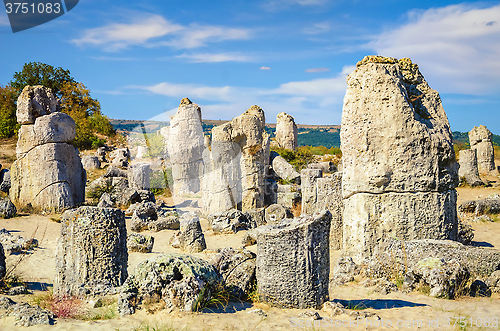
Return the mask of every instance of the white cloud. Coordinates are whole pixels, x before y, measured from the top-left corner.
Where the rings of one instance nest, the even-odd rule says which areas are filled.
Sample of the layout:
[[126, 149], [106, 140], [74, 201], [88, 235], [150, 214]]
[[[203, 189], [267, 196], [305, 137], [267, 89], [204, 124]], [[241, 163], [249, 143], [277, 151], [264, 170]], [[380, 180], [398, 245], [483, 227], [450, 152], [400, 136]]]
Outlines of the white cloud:
[[262, 70], [271, 70], [271, 68], [266, 66], [263, 66], [258, 69]]
[[487, 8], [476, 8], [466, 5], [453, 5], [441, 8], [435, 8], [424, 11], [413, 11], [409, 13], [409, 22], [403, 26], [384, 32], [371, 42], [367, 46], [381, 55], [396, 57], [409, 57], [418, 64], [426, 78], [432, 87], [441, 92], [448, 93], [483, 94], [497, 93], [500, 86], [500, 30], [500, 5]]
[[268, 122], [275, 122], [275, 118], [278, 113], [284, 111], [294, 116], [299, 123], [340, 123], [342, 103], [346, 88], [346, 75], [355, 68], [351, 66], [343, 68], [342, 72], [331, 78], [289, 82], [282, 84], [275, 88], [259, 88], [226, 86], [216, 87], [192, 84], [178, 84], [166, 82], [151, 86], [126, 86], [127, 89], [141, 90], [178, 99], [188, 97], [202, 107], [203, 117], [213, 119], [229, 119], [237, 116], [250, 106], [256, 104], [265, 110]]
[[[249, 39], [251, 34], [249, 30], [216, 26], [205, 26], [194, 24], [187, 26], [172, 23], [159, 15], [144, 14], [129, 23], [113, 23], [100, 27], [85, 30], [82, 37], [78, 39], [73, 39], [72, 42], [80, 46], [90, 45], [103, 47], [107, 51], [117, 51], [132, 46], [156, 47], [161, 46], [168, 46], [180, 49], [187, 49], [205, 46], [210, 42], [219, 42], [227, 40]], [[169, 40], [161, 40], [160, 37], [165, 37]]]
[[324, 33], [330, 31], [331, 27], [329, 23], [327, 22], [320, 22], [322, 23], [317, 23], [310, 27], [305, 28], [302, 32], [305, 34], [309, 34], [312, 35]]
[[0, 26], [10, 25], [10, 23], [8, 17], [6, 13], [2, 11], [2, 13], [0, 15]]
[[319, 68], [314, 68], [306, 69], [305, 72], [310, 73], [327, 72], [331, 70], [328, 68], [321, 67]]
[[251, 57], [237, 53], [219, 53], [215, 54], [211, 53], [202, 53], [190, 54], [184, 53], [175, 57], [180, 58], [184, 58], [189, 60], [195, 63], [204, 63], [227, 62], [250, 62], [254, 60]]

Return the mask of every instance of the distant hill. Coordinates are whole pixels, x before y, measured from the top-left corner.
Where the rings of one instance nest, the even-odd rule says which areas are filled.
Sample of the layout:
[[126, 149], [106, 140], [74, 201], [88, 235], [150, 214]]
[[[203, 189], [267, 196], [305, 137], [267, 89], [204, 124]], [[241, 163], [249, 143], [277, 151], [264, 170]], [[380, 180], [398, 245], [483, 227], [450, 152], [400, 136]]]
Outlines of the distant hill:
[[[340, 125], [306, 125], [298, 124], [298, 144], [301, 146], [324, 146], [328, 148], [335, 147], [340, 147]], [[131, 132], [143, 133], [144, 131], [149, 134], [157, 131], [170, 124], [168, 122], [156, 121], [121, 120], [113, 119], [109, 121], [117, 131], [124, 134], [128, 134]], [[202, 122], [203, 129], [205, 134], [211, 134], [213, 127], [226, 123], [228, 120], [204, 120]], [[469, 143], [468, 132], [453, 131], [453, 137], [454, 143]], [[273, 138], [275, 137], [276, 123], [267, 123], [266, 130]], [[493, 135], [493, 141], [500, 146], [500, 135]]]

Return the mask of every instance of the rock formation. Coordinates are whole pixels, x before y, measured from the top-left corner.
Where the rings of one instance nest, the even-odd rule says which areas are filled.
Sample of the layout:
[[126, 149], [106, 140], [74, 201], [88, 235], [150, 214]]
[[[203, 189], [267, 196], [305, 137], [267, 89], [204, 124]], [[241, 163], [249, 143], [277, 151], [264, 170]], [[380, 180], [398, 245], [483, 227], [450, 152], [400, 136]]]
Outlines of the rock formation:
[[300, 174], [295, 170], [293, 166], [277, 153], [272, 151], [271, 155], [272, 161], [272, 168], [276, 176], [288, 182], [294, 182], [300, 184]]
[[127, 235], [124, 212], [115, 208], [80, 207], [63, 213], [61, 224], [61, 235], [58, 240], [56, 251], [56, 275], [54, 283], [54, 294], [65, 295], [108, 294], [113, 292], [114, 288], [122, 285], [128, 276], [127, 269], [128, 262], [127, 241]]
[[466, 150], [461, 150], [459, 153], [459, 162], [460, 166], [458, 174], [460, 178], [464, 178], [468, 185], [472, 187], [484, 185], [479, 175], [477, 157], [477, 149], [468, 149]]
[[494, 150], [492, 140], [492, 134], [483, 124], [478, 127], [474, 127], [469, 133], [469, 138], [471, 149], [475, 149], [477, 152], [477, 160], [478, 168], [480, 173], [488, 173], [497, 174], [498, 172], [494, 160]]
[[394, 237], [405, 240], [426, 238], [457, 240], [456, 188], [459, 183], [450, 127], [438, 93], [430, 88], [416, 65], [408, 59], [398, 59], [375, 56], [367, 56], [357, 64], [357, 69], [348, 76], [342, 116], [341, 141], [343, 164], [342, 188], [344, 203], [343, 226], [343, 246], [345, 253], [357, 261], [370, 255], [375, 244], [384, 237]]
[[329, 239], [329, 229], [332, 215], [327, 211], [310, 216], [305, 216], [293, 219], [286, 219], [278, 225], [266, 225], [258, 229], [262, 229], [257, 237], [257, 268], [256, 273], [258, 292], [263, 300], [271, 304], [291, 308], [303, 309], [320, 307], [328, 298], [330, 262]]
[[256, 208], [263, 207], [265, 191], [264, 186], [266, 160], [269, 156], [266, 147], [267, 141], [264, 134], [265, 124], [264, 110], [257, 106], [252, 106], [245, 113], [222, 125], [212, 129], [212, 136], [211, 151], [207, 157], [205, 167], [205, 180], [209, 180], [205, 186], [207, 191], [203, 193], [205, 214], [209, 214], [228, 210], [234, 208], [244, 211]]
[[190, 253], [197, 253], [202, 251], [206, 249], [206, 243], [203, 232], [201, 228], [200, 221], [196, 215], [192, 213], [187, 213], [182, 216], [180, 223], [180, 230], [171, 238], [170, 242], [172, 246], [177, 248], [181, 248], [182, 251]]
[[81, 159], [82, 165], [85, 170], [92, 170], [99, 169], [101, 165], [101, 163], [98, 156], [83, 156]]
[[295, 150], [298, 145], [297, 139], [298, 135], [298, 130], [293, 117], [283, 112], [282, 112], [277, 115], [276, 136], [276, 141], [279, 147], [291, 150]]
[[29, 204], [34, 208], [49, 211], [60, 211], [78, 205], [84, 201], [86, 173], [82, 166], [78, 150], [69, 143], [75, 138], [75, 123], [69, 115], [53, 111], [57, 110], [51, 90], [41, 86], [26, 86], [18, 99], [18, 107], [17, 111], [19, 123], [23, 124], [18, 133], [19, 137], [16, 149], [17, 157], [11, 168], [11, 188], [9, 193], [13, 203], [19, 207], [23, 207]]
[[173, 194], [176, 196], [187, 194], [198, 193], [201, 189], [201, 179], [203, 176], [203, 162], [204, 138], [202, 124], [201, 108], [197, 105], [192, 103], [188, 98], [183, 98], [176, 114], [171, 118], [168, 143], [168, 153], [170, 157], [170, 162], [172, 166], [172, 174], [174, 181]]
[[149, 163], [138, 163], [130, 165], [128, 172], [128, 179], [129, 187], [134, 189], [141, 190], [149, 190], [151, 187], [150, 177], [151, 173], [151, 167]]

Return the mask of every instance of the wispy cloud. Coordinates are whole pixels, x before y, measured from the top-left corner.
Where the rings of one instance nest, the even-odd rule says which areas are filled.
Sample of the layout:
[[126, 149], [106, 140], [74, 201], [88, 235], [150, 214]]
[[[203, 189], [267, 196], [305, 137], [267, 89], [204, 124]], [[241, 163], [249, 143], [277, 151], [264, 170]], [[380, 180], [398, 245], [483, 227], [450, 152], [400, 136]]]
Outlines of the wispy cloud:
[[92, 59], [100, 61], [141, 61], [141, 59], [140, 58], [122, 57], [113, 57], [103, 56], [100, 56], [96, 57], [89, 57]]
[[331, 28], [330, 23], [326, 22], [320, 22], [322, 23], [317, 23], [310, 27], [304, 28], [302, 32], [305, 34], [314, 35], [328, 32]]
[[8, 17], [6, 13], [2, 11], [2, 13], [0, 13], [0, 26], [9, 25], [10, 25]]
[[447, 93], [484, 94], [495, 93], [500, 86], [500, 29], [500, 24], [494, 23], [500, 20], [500, 5], [487, 8], [475, 8], [468, 5], [453, 5], [445, 7], [429, 9], [425, 11], [413, 11], [408, 14], [408, 24], [384, 32], [371, 42], [367, 46], [382, 55], [396, 57], [409, 57], [419, 65], [430, 84], [439, 91]]
[[221, 119], [227, 119], [237, 116], [250, 106], [256, 104], [262, 107], [266, 112], [267, 122], [274, 122], [276, 115], [280, 112], [285, 111], [293, 116], [301, 123], [340, 123], [342, 103], [346, 87], [346, 75], [353, 70], [354, 66], [344, 67], [343, 71], [330, 78], [301, 81], [288, 82], [272, 88], [225, 86], [210, 86], [191, 84], [178, 84], [170, 82], [165, 82], [150, 86], [135, 85], [125, 87], [125, 89], [141, 90], [156, 94], [180, 99], [184, 97], [188, 97], [201, 106], [204, 118]]
[[310, 73], [327, 72], [331, 70], [328, 68], [321, 67], [319, 68], [314, 68], [306, 69], [305, 72]]
[[131, 22], [127, 23], [113, 23], [101, 27], [88, 29], [83, 32], [83, 36], [77, 39], [73, 39], [72, 42], [80, 46], [97, 46], [102, 48], [107, 51], [116, 51], [133, 46], [153, 47], [168, 46], [179, 49], [185, 49], [201, 47], [213, 42], [219, 42], [227, 40], [249, 39], [251, 35], [249, 30], [243, 29], [216, 26], [192, 24], [188, 26], [172, 23], [159, 15], [143, 14]]
[[250, 62], [254, 60], [253, 58], [249, 56], [236, 53], [200, 53], [190, 54], [184, 53], [175, 57], [187, 59], [191, 62], [198, 63], [206, 63], [227, 62]]
[[262, 70], [271, 70], [271, 68], [266, 66], [263, 66], [258, 69]]

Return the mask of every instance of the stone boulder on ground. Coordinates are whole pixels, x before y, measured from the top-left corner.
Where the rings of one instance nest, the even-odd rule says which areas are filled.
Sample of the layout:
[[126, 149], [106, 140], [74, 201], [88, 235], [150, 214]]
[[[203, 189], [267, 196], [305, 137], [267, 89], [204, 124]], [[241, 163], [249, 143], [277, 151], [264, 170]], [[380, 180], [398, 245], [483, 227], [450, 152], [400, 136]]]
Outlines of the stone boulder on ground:
[[85, 170], [95, 170], [100, 168], [101, 164], [98, 157], [96, 156], [83, 156], [81, 160], [82, 161], [82, 165]]
[[8, 169], [2, 169], [0, 172], [0, 191], [7, 193], [9, 193], [9, 191], [11, 187], [11, 181], [10, 170]]
[[135, 207], [131, 220], [130, 227], [131, 231], [140, 232], [149, 229], [150, 224], [158, 219], [157, 212], [157, 208], [155, 204], [151, 202], [142, 202]]
[[389, 237], [395, 237], [406, 240], [421, 239], [457, 239], [456, 190], [459, 180], [450, 126], [438, 92], [430, 88], [416, 65], [406, 58], [400, 60], [378, 56], [367, 56], [357, 64], [356, 70], [348, 76], [341, 125], [341, 144], [343, 164], [342, 191], [344, 209], [343, 216], [343, 251], [357, 262], [371, 255], [377, 242]]
[[327, 211], [309, 216], [305, 216], [292, 219], [287, 219], [276, 225], [267, 225], [260, 227], [261, 231], [257, 237], [257, 264], [256, 275], [258, 290], [262, 300], [271, 304], [289, 308], [305, 309], [310, 308], [319, 308], [328, 298], [330, 262], [329, 237], [331, 214]]
[[133, 252], [148, 253], [152, 252], [153, 247], [154, 243], [154, 237], [150, 236], [146, 236], [138, 233], [129, 233], [127, 239], [127, 247], [129, 252]]
[[236, 297], [242, 299], [246, 299], [254, 284], [255, 280], [256, 255], [250, 251], [244, 248], [234, 249], [230, 247], [221, 249], [219, 253], [212, 258], [211, 263], [219, 272], [224, 280], [225, 287]]
[[185, 252], [190, 253], [197, 253], [202, 251], [206, 249], [206, 244], [203, 232], [201, 228], [200, 222], [198, 217], [192, 213], [187, 213], [182, 216], [180, 222], [180, 230], [171, 238], [170, 243], [173, 247], [178, 248]]
[[283, 219], [292, 218], [293, 218], [293, 215], [289, 208], [283, 206], [279, 204], [273, 204], [265, 209], [265, 219], [267, 224], [279, 224]]
[[129, 187], [139, 190], [149, 190], [151, 187], [150, 177], [151, 173], [151, 165], [148, 163], [136, 163], [129, 166], [128, 172], [128, 177]]
[[142, 262], [138, 265], [122, 287], [118, 303], [118, 311], [122, 316], [134, 313], [140, 303], [146, 300], [154, 299], [163, 301], [168, 309], [176, 309], [189, 312], [197, 309], [196, 303], [201, 300], [207, 300], [209, 293], [213, 293], [222, 286], [223, 280], [215, 268], [209, 263], [198, 258], [187, 255], [171, 253], [158, 256]]
[[123, 284], [127, 277], [128, 256], [127, 247], [127, 234], [124, 214], [122, 210], [111, 208], [85, 207], [67, 211], [62, 215], [61, 226], [61, 235], [58, 240], [56, 250], [56, 274], [54, 282], [54, 294], [65, 295], [100, 295], [112, 293], [115, 289]]
[[271, 154], [272, 162], [272, 168], [277, 177], [288, 182], [292, 182], [300, 184], [300, 173], [297, 172], [292, 165], [288, 163], [285, 159], [273, 151]]
[[38, 240], [34, 238], [24, 238], [18, 235], [14, 235], [3, 227], [0, 231], [0, 242], [3, 247], [3, 252], [8, 256], [14, 253], [22, 253], [34, 248], [38, 246]]
[[8, 219], [13, 217], [17, 214], [17, 210], [15, 206], [11, 201], [9, 198], [0, 198], [0, 217], [6, 219]]
[[244, 213], [236, 209], [232, 209], [227, 211], [215, 213], [208, 215], [208, 221], [214, 233], [221, 234], [232, 234], [236, 233], [240, 230], [248, 229], [249, 225], [248, 220]]

